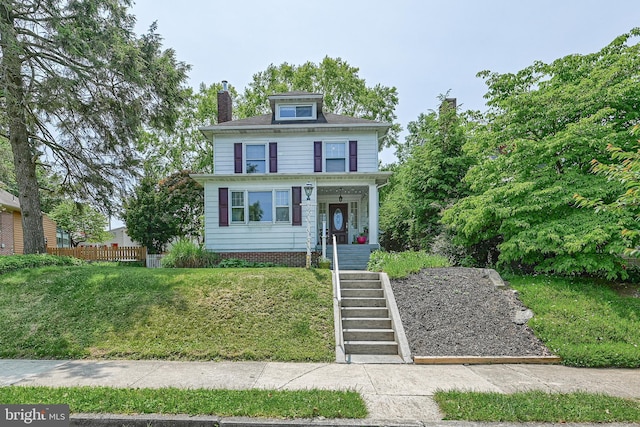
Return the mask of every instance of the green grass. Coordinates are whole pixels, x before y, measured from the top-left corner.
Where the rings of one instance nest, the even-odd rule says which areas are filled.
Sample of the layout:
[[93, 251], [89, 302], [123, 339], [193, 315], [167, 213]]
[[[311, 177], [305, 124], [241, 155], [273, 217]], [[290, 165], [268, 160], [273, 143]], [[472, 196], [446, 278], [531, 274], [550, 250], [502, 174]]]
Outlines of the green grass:
[[35, 254], [33, 255], [4, 255], [0, 256], [0, 274], [21, 269], [42, 267], [47, 266], [63, 266], [80, 265], [84, 263], [84, 261], [74, 258], [66, 256], [57, 256], [45, 254]]
[[314, 417], [337, 418], [364, 418], [367, 414], [365, 403], [359, 394], [353, 391], [306, 390], [298, 391], [270, 390], [228, 390], [194, 389], [189, 390], [172, 388], [152, 389], [125, 389], [102, 387], [61, 387], [63, 388], [15, 386], [11, 387], [0, 387], [0, 401], [4, 404], [68, 404], [71, 413], [111, 413], [130, 414], [139, 413], [175, 414], [261, 417], [282, 418], [309, 418]]
[[0, 358], [124, 358], [131, 359], [322, 361], [332, 361], [334, 357], [332, 291], [330, 271], [283, 268], [255, 269], [151, 269], [84, 265], [75, 267], [50, 267], [17, 271], [0, 275]]
[[570, 366], [585, 367], [615, 367], [636, 368], [640, 367], [640, 299], [620, 296], [611, 288], [611, 284], [591, 279], [567, 278], [544, 276], [515, 276], [508, 278], [512, 287], [519, 291], [521, 299], [536, 315], [528, 324], [539, 338], [544, 341], [548, 348], [563, 359], [563, 363]]
[[488, 393], [453, 391], [440, 391], [435, 393], [434, 398], [438, 404], [446, 420], [460, 420], [486, 422], [531, 422], [564, 423], [572, 422], [585, 423], [616, 422], [640, 422], [640, 401], [580, 392], [565, 394], [550, 394], [539, 391], [534, 391], [511, 394]]
[[434, 255], [430, 255], [423, 251], [392, 252], [376, 251], [371, 254], [368, 266], [368, 270], [373, 271], [382, 271], [388, 274], [390, 278], [402, 278], [406, 277], [410, 274], [419, 272], [423, 268], [449, 267], [450, 263], [445, 257]]

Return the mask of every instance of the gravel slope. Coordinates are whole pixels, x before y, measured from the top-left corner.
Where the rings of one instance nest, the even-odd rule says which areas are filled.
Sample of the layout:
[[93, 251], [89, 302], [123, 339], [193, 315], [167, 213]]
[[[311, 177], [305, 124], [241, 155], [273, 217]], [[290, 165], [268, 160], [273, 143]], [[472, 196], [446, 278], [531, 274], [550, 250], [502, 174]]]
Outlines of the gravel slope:
[[525, 324], [514, 323], [515, 314], [526, 310], [513, 290], [500, 290], [490, 282], [485, 271], [481, 269], [455, 267], [426, 269], [405, 279], [391, 280], [391, 284], [412, 354], [416, 356], [547, 356], [552, 354]]

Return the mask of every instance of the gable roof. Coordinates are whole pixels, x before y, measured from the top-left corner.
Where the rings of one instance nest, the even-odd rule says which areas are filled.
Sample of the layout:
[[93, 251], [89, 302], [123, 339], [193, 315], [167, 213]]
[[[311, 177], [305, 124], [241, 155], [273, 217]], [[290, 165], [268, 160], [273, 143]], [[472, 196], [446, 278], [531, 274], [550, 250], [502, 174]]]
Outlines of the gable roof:
[[20, 210], [20, 203], [18, 197], [0, 188], [0, 206], [12, 210]]

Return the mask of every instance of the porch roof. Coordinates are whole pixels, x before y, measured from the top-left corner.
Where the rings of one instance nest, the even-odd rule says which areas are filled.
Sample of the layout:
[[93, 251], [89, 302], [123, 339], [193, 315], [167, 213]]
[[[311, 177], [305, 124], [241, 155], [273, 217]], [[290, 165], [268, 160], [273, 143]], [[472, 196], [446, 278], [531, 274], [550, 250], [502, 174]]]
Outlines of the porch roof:
[[342, 183], [347, 183], [353, 185], [359, 184], [374, 183], [377, 185], [382, 185], [386, 183], [393, 172], [385, 171], [379, 172], [319, 173], [285, 173], [263, 174], [190, 174], [193, 179], [202, 184], [206, 182], [240, 182], [271, 181], [275, 182], [295, 179], [302, 182], [311, 181], [315, 181], [319, 185], [323, 184], [338, 185]]

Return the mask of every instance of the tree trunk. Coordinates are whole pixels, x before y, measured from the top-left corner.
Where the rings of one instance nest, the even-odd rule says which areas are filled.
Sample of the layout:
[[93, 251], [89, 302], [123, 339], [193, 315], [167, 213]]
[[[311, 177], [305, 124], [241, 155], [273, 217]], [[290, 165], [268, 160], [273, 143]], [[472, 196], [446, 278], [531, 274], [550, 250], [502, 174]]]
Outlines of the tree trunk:
[[34, 151], [30, 144], [26, 118], [23, 80], [21, 75], [22, 61], [21, 55], [22, 50], [16, 37], [12, 13], [9, 5], [0, 7], [0, 47], [2, 51], [2, 62], [0, 79], [4, 84], [6, 90], [5, 95], [6, 107], [9, 123], [9, 139], [12, 149], [14, 160], [14, 165], [18, 187], [22, 221], [24, 249], [24, 254], [46, 253], [46, 249], [39, 194]]

